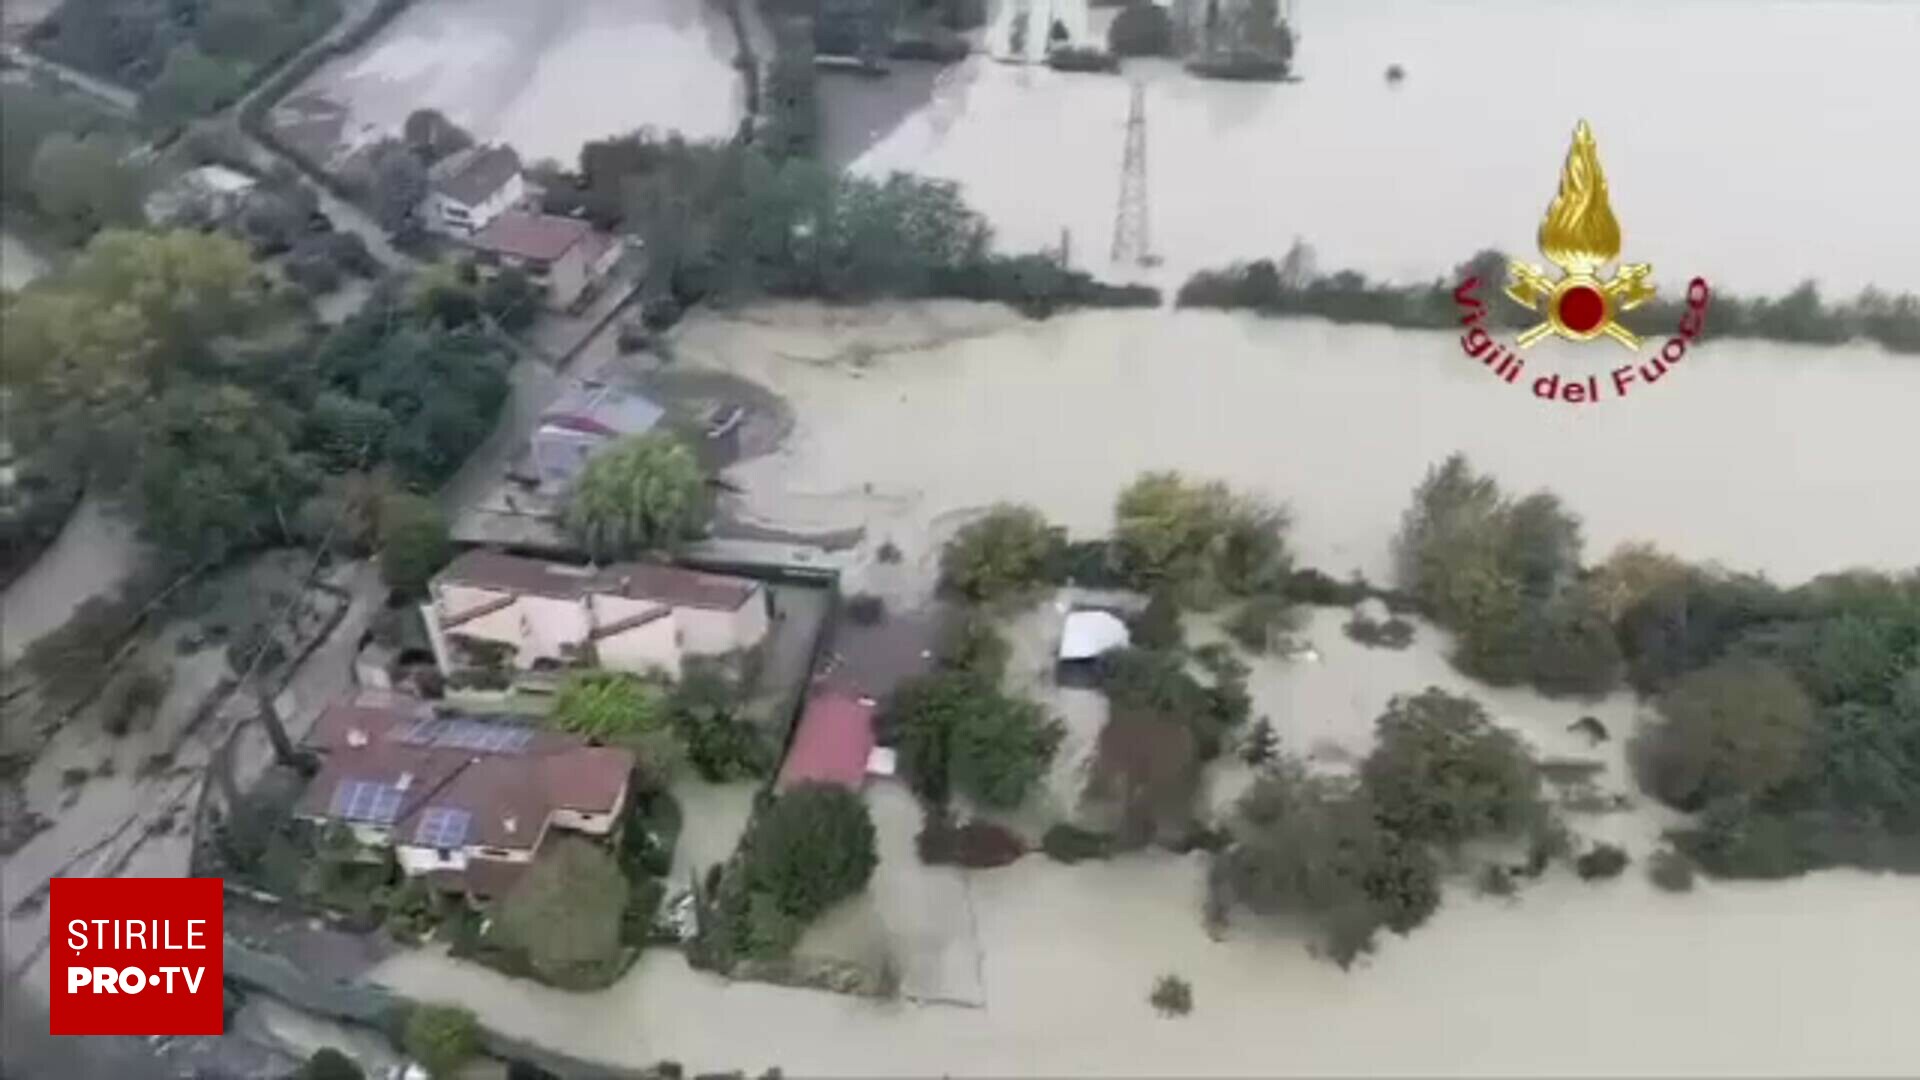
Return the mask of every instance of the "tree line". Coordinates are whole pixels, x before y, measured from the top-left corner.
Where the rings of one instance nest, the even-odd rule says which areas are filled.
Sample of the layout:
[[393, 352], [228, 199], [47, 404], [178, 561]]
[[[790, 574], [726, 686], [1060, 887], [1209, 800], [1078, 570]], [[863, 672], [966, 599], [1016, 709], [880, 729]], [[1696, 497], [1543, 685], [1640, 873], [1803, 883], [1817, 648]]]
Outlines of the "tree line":
[[1467, 673], [1494, 683], [1527, 683], [1547, 694], [1603, 695], [1623, 682], [1656, 705], [1661, 720], [1641, 734], [1634, 754], [1643, 787], [1664, 802], [1700, 816], [1674, 839], [1710, 871], [1733, 876], [1781, 876], [1840, 863], [1920, 871], [1920, 570], [1897, 574], [1849, 570], [1785, 589], [1758, 576], [1689, 565], [1648, 545], [1624, 545], [1595, 567], [1582, 564], [1580, 521], [1548, 492], [1513, 499], [1457, 454], [1432, 470], [1417, 489], [1394, 546], [1400, 583], [1426, 614], [1457, 632], [1456, 664]]
[[429, 492], [449, 477], [489, 430], [506, 393], [507, 355], [481, 326], [478, 290], [461, 282], [384, 281], [358, 315], [330, 332], [305, 322], [303, 297], [262, 270], [237, 239], [188, 231], [141, 233], [108, 230], [98, 235], [67, 269], [4, 299], [5, 384], [15, 412], [11, 436], [21, 455], [52, 462], [131, 505], [145, 533], [172, 559], [187, 565], [221, 562], [247, 550], [332, 534], [340, 544], [373, 544], [382, 506], [404, 492]]
[[[1507, 256], [1493, 249], [1479, 251], [1444, 280], [1409, 285], [1374, 281], [1355, 271], [1319, 272], [1311, 248], [1298, 242], [1277, 262], [1267, 259], [1196, 273], [1180, 287], [1177, 306], [1253, 311], [1267, 315], [1323, 317], [1336, 322], [1381, 324], [1407, 328], [1452, 329], [1460, 324], [1454, 290], [1470, 277], [1480, 280], [1483, 297], [1497, 292], [1506, 282]], [[1920, 295], [1892, 295], [1871, 286], [1850, 301], [1828, 301], [1813, 281], [1805, 281], [1782, 298], [1754, 298], [1715, 293], [1708, 319], [1708, 335], [1807, 344], [1835, 344], [1870, 339], [1893, 353], [1920, 354]], [[1651, 336], [1670, 334], [1685, 310], [1684, 296], [1669, 294], [1623, 315], [1621, 321], [1634, 331]], [[1493, 326], [1511, 330], [1527, 327], [1538, 318], [1513, 303], [1492, 302], [1486, 317]]]

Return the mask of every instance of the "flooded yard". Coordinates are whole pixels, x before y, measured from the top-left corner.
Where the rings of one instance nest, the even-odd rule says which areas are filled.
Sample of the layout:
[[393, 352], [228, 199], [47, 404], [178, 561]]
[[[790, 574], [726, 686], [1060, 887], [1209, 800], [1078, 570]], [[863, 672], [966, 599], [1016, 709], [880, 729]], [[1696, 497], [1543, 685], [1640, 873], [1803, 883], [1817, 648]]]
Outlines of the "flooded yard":
[[[1513, 900], [1482, 899], [1456, 883], [1431, 921], [1406, 938], [1384, 937], [1378, 955], [1347, 972], [1309, 956], [1299, 935], [1241, 919], [1220, 943], [1201, 929], [1202, 857], [1152, 853], [1066, 867], [1034, 854], [1007, 868], [964, 875], [979, 945], [980, 1008], [877, 1001], [723, 980], [689, 969], [677, 953], [654, 951], [609, 992], [569, 995], [416, 951], [390, 959], [373, 978], [407, 993], [463, 1001], [507, 1033], [632, 1066], [670, 1057], [694, 1071], [780, 1067], [793, 1076], [1234, 1075], [1845, 1074], [1904, 1075], [1920, 1057], [1920, 1035], [1906, 1019], [1909, 958], [1920, 948], [1920, 882], [1837, 871], [1777, 884], [1703, 884], [1684, 897], [1658, 892], [1642, 874], [1657, 813], [1637, 811], [1575, 821], [1576, 830], [1625, 843], [1637, 862], [1620, 880], [1589, 886], [1562, 869]], [[1320, 663], [1261, 662], [1252, 689], [1292, 747], [1331, 737], [1363, 751], [1373, 719], [1390, 694], [1434, 683], [1475, 695], [1548, 753], [1567, 749], [1565, 723], [1585, 711], [1605, 715], [1617, 736], [1596, 753], [1615, 758], [1632, 710], [1623, 700], [1593, 708], [1545, 703], [1525, 692], [1488, 693], [1451, 673], [1440, 656], [1445, 641], [1427, 628], [1407, 652], [1369, 651], [1339, 636], [1340, 611], [1319, 611], [1305, 632], [1324, 654]], [[1193, 983], [1195, 1012], [1179, 1021], [1157, 1018], [1145, 999], [1153, 979], [1173, 971]], [[868, 903], [886, 908], [886, 883], [958, 872], [883, 865]], [[912, 857], [884, 841], [886, 861]]]
[[306, 117], [292, 136], [325, 157], [328, 141], [339, 151], [397, 133], [414, 109], [437, 108], [480, 140], [509, 142], [528, 162], [547, 157], [572, 165], [582, 143], [648, 126], [706, 138], [730, 136], [742, 116], [744, 91], [732, 65], [734, 36], [716, 6], [701, 0], [420, 0], [364, 48], [321, 69], [286, 104]]

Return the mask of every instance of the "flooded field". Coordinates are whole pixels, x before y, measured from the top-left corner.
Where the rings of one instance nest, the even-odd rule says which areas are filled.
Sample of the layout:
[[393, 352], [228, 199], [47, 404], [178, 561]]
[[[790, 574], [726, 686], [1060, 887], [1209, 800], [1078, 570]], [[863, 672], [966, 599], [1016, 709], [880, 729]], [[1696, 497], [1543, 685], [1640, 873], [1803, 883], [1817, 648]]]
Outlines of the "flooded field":
[[[1491, 377], [1446, 334], [1194, 312], [1085, 313], [1030, 323], [991, 308], [941, 304], [884, 306], [858, 312], [778, 305], [735, 317], [701, 311], [678, 334], [680, 362], [723, 369], [764, 384], [790, 400], [799, 425], [785, 450], [735, 468], [749, 511], [817, 527], [863, 524], [917, 556], [942, 515], [1006, 499], [1031, 502], [1080, 535], [1106, 531], [1117, 490], [1144, 469], [1173, 468], [1224, 480], [1292, 504], [1297, 548], [1305, 562], [1341, 577], [1354, 570], [1385, 580], [1389, 537], [1424, 470], [1459, 449], [1513, 490], [1552, 487], [1585, 519], [1589, 553], [1596, 558], [1621, 541], [1646, 538], [1692, 560], [1719, 560], [1789, 582], [1853, 565], [1907, 567], [1920, 558], [1920, 508], [1909, 500], [1861, 498], [1861, 491], [1900, 489], [1906, 469], [1890, 451], [1920, 398], [1920, 363], [1865, 347], [1819, 350], [1742, 341], [1710, 343], [1656, 384], [1594, 406], [1544, 402]], [[1577, 353], [1551, 360], [1567, 370], [1594, 370], [1604, 363]]]
[[[349, 147], [398, 132], [407, 115], [419, 108], [437, 108], [481, 140], [510, 142], [527, 161], [550, 157], [572, 165], [583, 142], [651, 125], [701, 138], [731, 136], [742, 114], [744, 91], [731, 65], [736, 43], [723, 15], [706, 0], [421, 0], [359, 52], [325, 66], [292, 97], [314, 116], [334, 116], [335, 132], [303, 131], [304, 139], [331, 137]], [[335, 116], [327, 106], [344, 107], [345, 116]]]
[[[1920, 950], [1920, 882], [1833, 872], [1783, 884], [1704, 884], [1685, 897], [1658, 893], [1641, 873], [1662, 815], [1646, 809], [1574, 821], [1577, 831], [1626, 844], [1637, 862], [1620, 880], [1588, 886], [1561, 870], [1513, 901], [1484, 899], [1456, 886], [1433, 919], [1406, 939], [1385, 937], [1377, 956], [1346, 973], [1308, 955], [1297, 935], [1242, 920], [1222, 943], [1209, 940], [1200, 926], [1201, 860], [1154, 853], [1068, 868], [1033, 855], [1005, 869], [965, 875], [980, 948], [982, 1008], [875, 1002], [724, 980], [690, 970], [676, 953], [654, 952], [609, 992], [585, 996], [561, 993], [419, 952], [390, 959], [374, 978], [411, 994], [461, 1000], [510, 1033], [631, 1066], [671, 1057], [693, 1071], [779, 1066], [794, 1076], [1210, 1075], [1909, 1074], [1920, 1057], [1920, 1035], [1906, 1019], [1909, 958]], [[1564, 725], [1580, 712], [1600, 712], [1619, 734], [1631, 728], [1632, 704], [1618, 698], [1598, 708], [1544, 703], [1524, 692], [1488, 693], [1453, 674], [1441, 659], [1444, 637], [1424, 627], [1414, 648], [1398, 653], [1362, 649], [1338, 634], [1342, 612], [1321, 610], [1305, 630], [1323, 654], [1320, 663], [1261, 662], [1251, 688], [1293, 747], [1331, 738], [1364, 752], [1373, 718], [1392, 693], [1433, 684], [1473, 693], [1547, 753], [1570, 748]], [[1179, 1021], [1156, 1018], [1145, 999], [1154, 977], [1175, 971], [1194, 984], [1195, 1012]], [[1618, 739], [1599, 750], [1617, 780]]]
[[[1156, 277], [1175, 283], [1194, 267], [1281, 253], [1296, 236], [1314, 244], [1324, 268], [1355, 267], [1375, 276], [1428, 280], [1486, 245], [1528, 253], [1576, 118], [1589, 119], [1597, 136], [1630, 257], [1651, 262], [1667, 282], [1701, 274], [1734, 291], [1784, 291], [1808, 276], [1849, 294], [1869, 282], [1896, 289], [1920, 289], [1920, 205], [1906, 193], [1920, 160], [1920, 140], [1891, 136], [1912, 127], [1906, 104], [1920, 97], [1920, 69], [1909, 62], [1909, 43], [1920, 39], [1920, 4], [1867, 2], [1733, 4], [1711, 0], [1610, 4], [1603, 14], [1576, 0], [1355, 0], [1339, 3], [1302, 1], [1297, 85], [1235, 84], [1195, 80], [1171, 65], [1129, 61], [1124, 78], [1006, 65], [980, 56], [933, 76], [912, 66], [886, 81], [828, 80], [829, 145], [861, 172], [909, 170], [958, 180], [1012, 250], [1057, 246], [1066, 229], [1078, 265], [1107, 274], [1131, 81], [1146, 80], [1147, 185], [1154, 250], [1167, 261]], [[1818, 71], [1808, 69], [1807, 42], [1822, 42]], [[1406, 81], [1391, 87], [1382, 75], [1398, 62]]]

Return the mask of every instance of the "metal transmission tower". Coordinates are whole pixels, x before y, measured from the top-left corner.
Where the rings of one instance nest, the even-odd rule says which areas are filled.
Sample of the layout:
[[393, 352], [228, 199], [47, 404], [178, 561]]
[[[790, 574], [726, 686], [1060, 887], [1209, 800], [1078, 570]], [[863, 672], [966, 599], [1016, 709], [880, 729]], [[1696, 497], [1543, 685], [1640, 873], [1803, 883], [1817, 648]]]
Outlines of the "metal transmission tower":
[[1149, 244], [1146, 165], [1146, 134], [1144, 108], [1144, 85], [1136, 81], [1132, 86], [1130, 109], [1127, 122], [1118, 201], [1116, 209], [1111, 259], [1117, 263], [1131, 260], [1143, 265], [1150, 265], [1152, 261]]

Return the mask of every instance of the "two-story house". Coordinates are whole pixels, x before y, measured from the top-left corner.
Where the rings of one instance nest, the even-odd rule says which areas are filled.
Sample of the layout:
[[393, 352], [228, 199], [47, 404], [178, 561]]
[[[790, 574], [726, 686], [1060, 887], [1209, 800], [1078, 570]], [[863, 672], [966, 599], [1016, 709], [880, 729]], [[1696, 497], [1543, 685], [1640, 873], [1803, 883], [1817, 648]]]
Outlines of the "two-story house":
[[421, 217], [428, 229], [457, 236], [469, 236], [483, 229], [506, 212], [520, 205], [528, 197], [519, 157], [510, 147], [492, 145], [466, 148], [436, 163], [429, 172], [429, 188], [421, 209]]
[[535, 858], [550, 830], [560, 828], [598, 837], [611, 835], [626, 804], [635, 758], [627, 749], [591, 746], [579, 737], [542, 728], [518, 718], [464, 715], [406, 696], [374, 692], [327, 707], [302, 742], [323, 759], [321, 767], [296, 807], [296, 815], [317, 825], [344, 825], [364, 847], [392, 849], [402, 873], [469, 896], [492, 899], [504, 893]]
[[619, 242], [580, 219], [510, 210], [500, 214], [466, 240], [475, 251], [482, 274], [510, 267], [523, 271], [541, 293], [548, 307], [560, 310], [571, 309], [588, 295], [588, 291], [606, 277], [618, 262], [622, 252]]
[[657, 564], [625, 563], [584, 568], [475, 549], [460, 556], [431, 581], [431, 602], [421, 608], [439, 666], [448, 678], [483, 667], [520, 672], [542, 672], [578, 666], [679, 677], [684, 657], [724, 656], [754, 648], [766, 637], [771, 625], [769, 595], [760, 582]]

